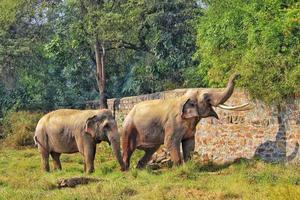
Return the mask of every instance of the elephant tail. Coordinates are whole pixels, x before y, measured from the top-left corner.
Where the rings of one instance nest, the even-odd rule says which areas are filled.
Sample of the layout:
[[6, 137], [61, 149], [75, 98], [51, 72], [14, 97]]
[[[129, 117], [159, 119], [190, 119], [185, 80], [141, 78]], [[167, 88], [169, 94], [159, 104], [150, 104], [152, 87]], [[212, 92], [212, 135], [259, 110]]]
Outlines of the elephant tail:
[[36, 134], [33, 138], [34, 142], [34, 145], [37, 146], [38, 144], [38, 140]]
[[47, 149], [38, 139], [37, 135], [36, 134], [33, 138], [35, 143], [35, 146], [37, 146], [44, 149], [46, 151], [48, 151], [48, 147]]
[[38, 139], [38, 135], [41, 135], [43, 131], [43, 129], [41, 125], [40, 126], [40, 121], [42, 120], [40, 120], [37, 125], [36, 128], [34, 137], [33, 138], [35, 147], [36, 145], [37, 147], [39, 143], [40, 144], [39, 140]]
[[42, 148], [43, 150], [48, 151], [47, 145], [48, 141], [48, 137], [43, 127], [38, 124], [36, 128], [35, 134], [33, 138], [35, 145], [36, 146], [38, 146], [38, 148]]

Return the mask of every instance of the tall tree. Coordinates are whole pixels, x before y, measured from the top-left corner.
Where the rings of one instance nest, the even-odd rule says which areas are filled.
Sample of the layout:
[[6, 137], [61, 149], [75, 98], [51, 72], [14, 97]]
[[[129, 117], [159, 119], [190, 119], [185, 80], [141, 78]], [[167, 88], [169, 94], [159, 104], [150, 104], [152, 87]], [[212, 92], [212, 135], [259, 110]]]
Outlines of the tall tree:
[[90, 23], [92, 27], [91, 26], [92, 33], [89, 34], [92, 36], [91, 42], [94, 43], [90, 45], [94, 46], [94, 49], [95, 58], [96, 70], [96, 78], [99, 91], [100, 98], [99, 101], [99, 105], [100, 109], [107, 108], [108, 108], [107, 101], [107, 96], [105, 84], [106, 81], [105, 76], [105, 68], [104, 64], [105, 50], [104, 41], [101, 41], [101, 39], [98, 32], [99, 27], [97, 23], [98, 20], [102, 20], [100, 19], [98, 13], [101, 12], [105, 2], [100, 0], [101, 1], [95, 0], [90, 0], [86, 1], [82, 0], [80, 1], [81, 5], [81, 13], [86, 20]]
[[135, 4], [140, 1], [107, 1], [85, 0], [76, 0], [78, 1], [66, 2], [61, 3], [66, 3], [69, 8], [78, 13], [76, 22], [74, 21], [70, 26], [79, 26], [78, 33], [84, 32], [86, 33], [85, 37], [87, 42], [93, 50], [92, 49], [91, 59], [94, 63], [96, 67], [96, 77], [100, 98], [100, 108], [107, 108], [106, 79], [105, 77], [106, 71], [104, 63], [105, 53], [116, 49], [129, 49], [139, 51], [145, 51], [146, 49], [140, 46], [131, 35], [136, 35], [134, 27], [137, 22], [138, 9]]

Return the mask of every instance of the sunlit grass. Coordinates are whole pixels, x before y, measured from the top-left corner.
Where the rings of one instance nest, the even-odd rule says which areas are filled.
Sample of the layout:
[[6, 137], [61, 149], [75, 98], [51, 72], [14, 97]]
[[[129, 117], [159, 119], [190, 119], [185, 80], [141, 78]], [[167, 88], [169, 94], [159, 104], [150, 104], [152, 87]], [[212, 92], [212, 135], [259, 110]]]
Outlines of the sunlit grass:
[[[154, 171], [149, 168], [142, 170], [138, 170], [134, 168], [137, 160], [143, 152], [136, 152], [133, 157], [132, 164], [130, 171], [123, 173], [119, 171], [119, 167], [113, 156], [110, 148], [105, 144], [101, 144], [97, 150], [97, 154], [95, 162], [95, 173], [88, 175], [83, 173], [83, 166], [81, 154], [62, 155], [62, 160], [63, 171], [52, 171], [48, 173], [41, 172], [40, 157], [36, 149], [25, 149], [21, 150], [5, 149], [0, 149], [0, 200], [13, 199], [49, 199], [53, 200], [60, 199], [222, 199], [299, 199], [300, 195], [300, 167], [295, 165], [280, 165], [268, 164], [255, 160], [244, 160], [230, 165], [216, 166], [209, 164], [204, 165], [195, 161], [189, 162], [182, 166], [175, 168], [166, 168]], [[73, 188], [69, 188], [57, 189], [57, 180], [61, 178], [78, 177], [81, 176], [98, 178], [100, 182], [93, 182], [87, 185], [80, 185]]]

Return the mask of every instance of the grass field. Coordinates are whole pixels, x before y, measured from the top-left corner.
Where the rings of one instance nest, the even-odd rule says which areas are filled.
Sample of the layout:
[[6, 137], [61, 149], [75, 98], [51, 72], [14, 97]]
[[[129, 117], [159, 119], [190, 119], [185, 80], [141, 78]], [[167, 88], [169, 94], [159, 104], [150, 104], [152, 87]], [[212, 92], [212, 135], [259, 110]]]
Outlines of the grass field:
[[[40, 199], [44, 200], [69, 199], [249, 199], [253, 200], [258, 199], [287, 199], [292, 200], [300, 199], [300, 166], [292, 165], [287, 166], [271, 164], [266, 164], [260, 161], [253, 160], [249, 161], [243, 161], [226, 166], [222, 166], [202, 165], [194, 161], [177, 168], [166, 168], [158, 170], [145, 169], [143, 170], [137, 170], [132, 167], [129, 172], [124, 173], [120, 172], [116, 162], [112, 157], [111, 150], [104, 144], [99, 145], [95, 163], [96, 172], [91, 175], [84, 174], [82, 160], [80, 154], [62, 155], [62, 162], [63, 170], [45, 173], [40, 170], [40, 159], [37, 149], [24, 149], [20, 150], [4, 149], [0, 149], [0, 200], [5, 199]], [[80, 185], [73, 188], [57, 189], [57, 180], [61, 178], [76, 177], [82, 176], [91, 177], [100, 179], [100, 181], [84, 185]], [[137, 152], [132, 161], [133, 166], [137, 158], [141, 152]]]

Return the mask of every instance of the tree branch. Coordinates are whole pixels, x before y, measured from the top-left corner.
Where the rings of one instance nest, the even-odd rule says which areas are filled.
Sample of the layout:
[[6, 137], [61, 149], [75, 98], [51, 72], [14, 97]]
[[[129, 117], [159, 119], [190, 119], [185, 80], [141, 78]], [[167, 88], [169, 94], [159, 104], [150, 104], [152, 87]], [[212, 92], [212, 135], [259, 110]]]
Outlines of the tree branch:
[[[150, 49], [145, 46], [139, 46], [135, 44], [128, 42], [120, 40], [111, 40], [106, 42], [110, 43], [110, 47], [107, 47], [106, 50], [107, 51], [115, 49], [124, 48], [133, 50], [138, 51], [143, 51], [154, 55], [154, 53], [149, 50]], [[111, 45], [114, 43], [118, 43], [118, 45], [117, 46]]]

